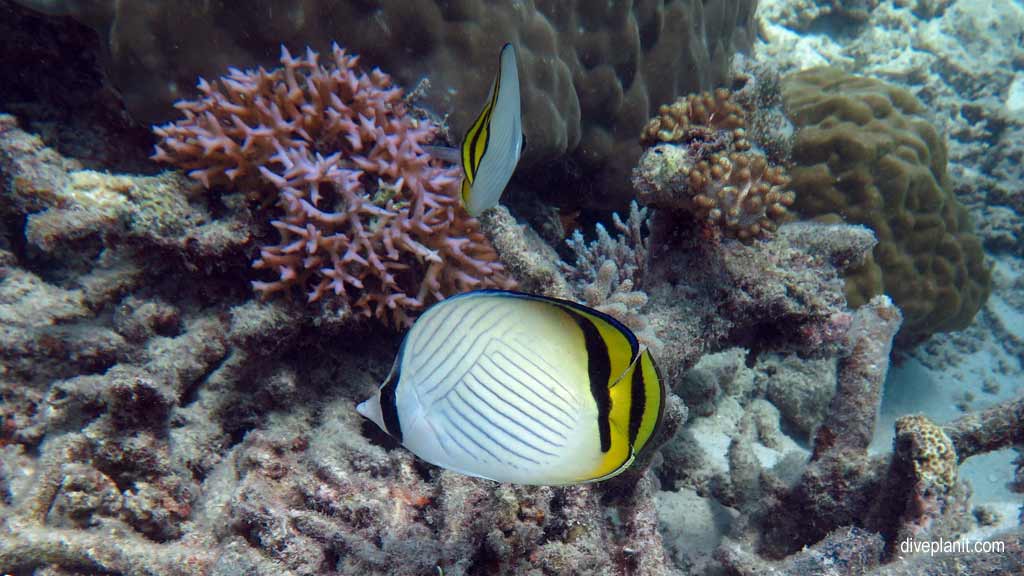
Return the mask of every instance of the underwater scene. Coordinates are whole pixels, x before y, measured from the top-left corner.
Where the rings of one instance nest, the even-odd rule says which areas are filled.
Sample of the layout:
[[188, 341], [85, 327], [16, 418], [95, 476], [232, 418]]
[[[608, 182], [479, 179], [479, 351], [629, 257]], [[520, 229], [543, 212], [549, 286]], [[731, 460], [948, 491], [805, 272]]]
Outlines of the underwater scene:
[[0, 576], [605, 575], [609, 576], [1024, 575], [1024, 0], [932, 0], [0, 0]]

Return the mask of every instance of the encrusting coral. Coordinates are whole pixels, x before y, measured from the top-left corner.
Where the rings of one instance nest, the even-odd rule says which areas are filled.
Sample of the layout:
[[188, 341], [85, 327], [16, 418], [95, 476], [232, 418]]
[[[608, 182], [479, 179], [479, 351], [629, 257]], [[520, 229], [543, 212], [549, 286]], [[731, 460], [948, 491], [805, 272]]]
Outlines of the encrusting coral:
[[402, 93], [379, 69], [366, 74], [357, 68], [358, 59], [335, 45], [328, 63], [322, 66], [315, 51], [297, 59], [282, 47], [281, 69], [246, 71], [234, 69], [218, 82], [199, 81], [200, 99], [176, 104], [186, 118], [154, 129], [161, 138], [153, 159], [179, 166], [206, 187], [224, 186], [245, 191], [255, 200], [277, 208], [271, 223], [279, 235], [279, 243], [262, 247], [253, 267], [274, 272], [275, 280], [252, 282], [255, 289], [265, 295], [297, 288], [306, 290], [309, 302], [333, 293], [357, 312], [397, 326], [408, 325], [419, 310], [449, 295], [476, 288], [514, 286], [478, 225], [458, 204], [456, 169], [436, 166], [421, 147], [434, 139], [437, 127], [410, 114]]
[[727, 236], [746, 242], [770, 237], [794, 200], [794, 193], [788, 189], [789, 179], [782, 167], [770, 165], [764, 154], [753, 148], [745, 133], [746, 114], [728, 90], [720, 89], [711, 94], [690, 95], [660, 109], [660, 114], [648, 123], [641, 136], [642, 141], [651, 146], [643, 155], [632, 179], [641, 202], [655, 207], [686, 212]]

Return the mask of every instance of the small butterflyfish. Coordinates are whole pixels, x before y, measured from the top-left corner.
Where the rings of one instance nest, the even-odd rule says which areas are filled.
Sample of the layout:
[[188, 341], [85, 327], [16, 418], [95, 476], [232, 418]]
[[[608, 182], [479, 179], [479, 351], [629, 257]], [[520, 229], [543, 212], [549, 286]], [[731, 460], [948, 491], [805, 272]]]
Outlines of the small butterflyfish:
[[451, 297], [432, 306], [418, 318], [405, 337], [389, 375], [373, 396], [357, 406], [357, 410], [421, 459], [459, 473], [502, 482], [538, 485], [559, 485], [591, 482], [611, 478], [628, 468], [649, 443], [663, 420], [665, 390], [652, 357], [629, 329], [610, 316], [574, 302], [511, 291], [478, 290]]
[[466, 133], [459, 149], [431, 146], [423, 147], [431, 154], [440, 159], [461, 164], [463, 172], [460, 194], [462, 204], [470, 215], [477, 216], [488, 209], [496, 206], [518, 163], [522, 152], [523, 139], [519, 80], [515, 46], [506, 42], [500, 53], [498, 70], [483, 108]]

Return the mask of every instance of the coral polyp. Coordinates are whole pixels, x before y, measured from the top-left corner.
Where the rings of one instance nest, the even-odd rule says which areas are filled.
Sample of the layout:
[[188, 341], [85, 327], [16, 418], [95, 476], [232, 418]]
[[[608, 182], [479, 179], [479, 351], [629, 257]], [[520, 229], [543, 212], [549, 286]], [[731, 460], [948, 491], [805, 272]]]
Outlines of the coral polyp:
[[790, 180], [783, 167], [770, 165], [765, 156], [754, 149], [746, 134], [746, 113], [727, 89], [719, 89], [711, 93], [693, 94], [660, 108], [659, 115], [648, 122], [641, 136], [642, 142], [651, 146], [643, 156], [634, 174], [634, 184], [641, 202], [657, 207], [686, 212], [725, 235], [745, 242], [769, 238], [786, 216], [795, 199], [794, 193], [788, 189]]
[[660, 142], [688, 142], [698, 139], [704, 139], [718, 132], [725, 132], [732, 137], [735, 150], [748, 150], [750, 146], [746, 139], [746, 114], [743, 108], [732, 100], [730, 90], [718, 89], [713, 92], [707, 92], [679, 98], [671, 104], [659, 107], [658, 114], [645, 125], [641, 137], [642, 143], [648, 145]]
[[794, 193], [787, 189], [789, 178], [781, 167], [771, 166], [763, 156], [748, 152], [714, 153], [703, 159], [692, 148], [669, 144], [659, 144], [652, 148], [643, 156], [633, 178], [641, 202], [657, 207], [690, 213], [699, 220], [721, 231], [724, 235], [746, 242], [769, 237], [788, 213], [788, 208], [794, 201]]
[[785, 189], [790, 180], [781, 168], [769, 166], [764, 157], [750, 154], [734, 153], [727, 156], [713, 156], [709, 162], [701, 162], [689, 172], [688, 178], [695, 190], [703, 190], [692, 197], [696, 216], [711, 224], [721, 226], [726, 233], [744, 241], [763, 237], [777, 229], [777, 221], [787, 215], [787, 209], [794, 201], [794, 193]]

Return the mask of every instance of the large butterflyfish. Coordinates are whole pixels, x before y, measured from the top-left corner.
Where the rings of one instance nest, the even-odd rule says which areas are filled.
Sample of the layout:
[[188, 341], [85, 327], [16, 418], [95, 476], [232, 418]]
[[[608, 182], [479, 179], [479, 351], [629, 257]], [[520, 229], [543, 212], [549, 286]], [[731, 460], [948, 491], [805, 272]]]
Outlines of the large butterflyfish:
[[661, 423], [666, 393], [650, 352], [642, 348], [632, 331], [608, 315], [573, 302], [510, 291], [482, 290], [458, 295], [437, 303], [420, 316], [405, 337], [389, 375], [373, 396], [356, 408], [421, 459], [466, 475], [504, 482], [540, 485], [559, 485], [599, 481], [625, 471], [648, 444]]

